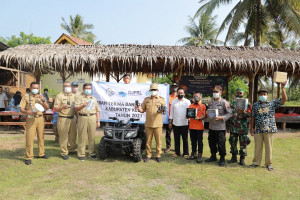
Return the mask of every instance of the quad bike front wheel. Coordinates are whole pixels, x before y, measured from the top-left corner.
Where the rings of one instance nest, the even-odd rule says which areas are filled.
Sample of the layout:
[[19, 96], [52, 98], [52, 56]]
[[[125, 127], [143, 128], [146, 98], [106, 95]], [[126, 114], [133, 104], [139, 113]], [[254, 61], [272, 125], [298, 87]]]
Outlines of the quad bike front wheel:
[[139, 138], [137, 138], [133, 140], [133, 153], [132, 151], [133, 156], [133, 160], [136, 162], [140, 162], [142, 159], [142, 140]]
[[98, 152], [99, 154], [99, 158], [104, 160], [105, 159], [108, 157], [108, 153], [107, 151], [105, 141], [103, 136], [100, 141], [99, 148], [98, 147], [99, 152]]

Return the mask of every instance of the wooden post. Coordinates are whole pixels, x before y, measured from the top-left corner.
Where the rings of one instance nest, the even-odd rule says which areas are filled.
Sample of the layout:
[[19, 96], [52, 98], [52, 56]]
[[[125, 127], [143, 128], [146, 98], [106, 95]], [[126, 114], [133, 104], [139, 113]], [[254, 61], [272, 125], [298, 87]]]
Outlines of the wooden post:
[[253, 98], [253, 102], [257, 102], [257, 98], [258, 86], [258, 80], [259, 78], [258, 73], [254, 78], [254, 87]]
[[253, 103], [253, 79], [249, 77], [249, 86], [248, 84], [249, 88], [249, 97], [248, 95], [249, 101], [252, 105]]
[[280, 98], [280, 83], [277, 83], [277, 99]]
[[107, 68], [107, 63], [103, 62], [105, 63], [102, 63], [104, 68], [104, 70], [106, 77], [106, 82], [109, 82], [110, 76], [109, 70]]

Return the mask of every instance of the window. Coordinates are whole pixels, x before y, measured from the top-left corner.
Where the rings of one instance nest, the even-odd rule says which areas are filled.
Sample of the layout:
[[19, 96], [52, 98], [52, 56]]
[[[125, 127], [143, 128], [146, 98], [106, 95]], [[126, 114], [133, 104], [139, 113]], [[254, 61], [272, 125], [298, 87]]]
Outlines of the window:
[[78, 83], [85, 83], [85, 79], [78, 79]]

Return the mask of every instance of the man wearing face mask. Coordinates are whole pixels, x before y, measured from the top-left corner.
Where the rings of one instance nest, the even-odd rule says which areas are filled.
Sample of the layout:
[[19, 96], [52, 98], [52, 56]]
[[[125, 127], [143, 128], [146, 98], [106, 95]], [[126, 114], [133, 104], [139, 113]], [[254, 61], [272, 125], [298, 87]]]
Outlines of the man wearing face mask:
[[[236, 101], [232, 101], [230, 105], [230, 106], [232, 110], [232, 115], [233, 115], [227, 122], [227, 126], [229, 129], [230, 133], [229, 142], [231, 146], [231, 151], [232, 157], [230, 161], [227, 162], [230, 163], [236, 163], [237, 161], [237, 154], [239, 153], [240, 157], [240, 161], [239, 164], [243, 166], [245, 165], [244, 161], [245, 157], [247, 154], [247, 147], [250, 143], [250, 139], [248, 135], [248, 121], [247, 119], [251, 117], [251, 106], [248, 102], [247, 109], [248, 110], [242, 110], [236, 107]], [[236, 90], [236, 98], [243, 98], [245, 93], [243, 89], [240, 88]], [[238, 153], [238, 150], [237, 145], [239, 139], [240, 146], [240, 150]]]
[[126, 84], [130, 84], [131, 80], [131, 75], [129, 74], [125, 74], [123, 78], [124, 83]]
[[142, 102], [142, 107], [135, 105], [135, 108], [141, 113], [147, 112], [146, 113], [146, 120], [145, 124], [146, 134], [146, 150], [147, 154], [145, 160], [144, 158], [144, 162], [148, 163], [152, 156], [152, 154], [151, 147], [153, 135], [155, 137], [156, 143], [156, 154], [155, 158], [157, 162], [161, 162], [162, 144], [161, 140], [163, 123], [162, 115], [162, 111], [159, 111], [159, 107], [164, 106], [166, 105], [164, 98], [161, 97], [157, 95], [158, 93], [158, 85], [154, 83], [150, 85], [150, 92], [151, 96], [144, 99], [143, 104]]
[[[192, 147], [192, 153], [188, 160], [192, 160], [197, 159], [196, 161], [197, 163], [201, 163], [202, 162], [203, 144], [204, 121], [203, 121], [206, 115], [206, 107], [205, 105], [201, 103], [202, 95], [200, 92], [194, 92], [193, 97], [194, 103], [193, 103], [188, 107], [190, 108], [197, 109], [197, 114], [196, 118], [191, 118], [190, 121], [189, 126], [190, 132], [190, 136]], [[198, 148], [198, 156], [197, 153], [197, 146]]]
[[33, 81], [30, 85], [31, 90], [31, 94], [26, 94], [23, 96], [19, 105], [20, 109], [20, 112], [25, 114], [27, 115], [26, 124], [26, 158], [25, 163], [26, 165], [30, 165], [32, 160], [34, 156], [33, 151], [34, 136], [37, 134], [38, 142], [38, 158], [48, 159], [48, 156], [45, 155], [44, 144], [44, 120], [43, 113], [38, 111], [39, 112], [35, 112], [35, 104], [38, 103], [42, 105], [45, 109], [45, 110], [49, 109], [49, 107], [43, 96], [44, 95], [39, 95], [39, 83]]
[[[259, 101], [253, 104], [252, 112], [252, 116], [250, 126], [250, 132], [253, 137], [254, 135], [255, 147], [255, 151], [254, 156], [251, 167], [255, 168], [259, 166], [262, 158], [263, 144], [265, 145], [265, 162], [266, 168], [270, 171], [275, 170], [272, 166], [272, 151], [273, 137], [273, 133], [277, 132], [277, 128], [275, 120], [275, 110], [286, 102], [287, 98], [286, 92], [284, 88], [287, 82], [283, 82], [281, 85], [282, 94], [282, 98], [277, 99], [268, 101], [268, 92], [265, 88], [258, 91]], [[255, 133], [254, 130], [254, 123], [255, 125]]]
[[208, 109], [218, 109], [218, 116], [213, 119], [209, 119], [209, 133], [208, 137], [209, 145], [211, 153], [211, 157], [210, 158], [205, 161], [207, 162], [217, 161], [216, 155], [219, 150], [219, 152], [220, 157], [219, 166], [222, 167], [225, 165], [226, 148], [225, 144], [226, 140], [226, 122], [232, 115], [232, 111], [229, 104], [225, 99], [221, 98], [222, 92], [222, 87], [220, 86], [215, 86], [213, 90], [213, 97], [208, 106]]
[[[177, 94], [178, 84], [175, 82], [173, 82], [171, 86], [171, 94], [169, 96], [169, 115], [170, 117], [171, 108], [171, 104], [173, 100], [177, 98]], [[165, 153], [166, 153], [170, 152], [171, 148], [171, 137], [172, 127], [170, 128], [167, 124], [166, 129], [166, 136], [165, 134], [166, 142], [166, 148]]]
[[45, 100], [47, 103], [48, 105], [49, 103], [48, 89], [46, 88], [45, 87], [43, 95]]
[[185, 92], [183, 88], [179, 88], [177, 91], [177, 96], [178, 98], [172, 101], [171, 107], [171, 111], [169, 119], [169, 128], [173, 127], [174, 133], [175, 148], [175, 152], [174, 156], [176, 157], [181, 155], [180, 148], [180, 137], [182, 137], [183, 143], [183, 154], [184, 158], [188, 158], [189, 157], [188, 138], [188, 120], [186, 117], [186, 112], [191, 103], [188, 99], [184, 98], [185, 94]]
[[91, 96], [92, 91], [92, 87], [90, 83], [85, 83], [83, 86], [83, 91], [82, 95], [76, 97], [75, 104], [75, 111], [77, 111], [79, 116], [78, 117], [78, 149], [77, 151], [78, 157], [80, 161], [84, 161], [85, 159], [85, 148], [86, 144], [85, 142], [86, 134], [88, 137], [88, 144], [89, 158], [93, 159], [97, 159], [95, 149], [95, 137], [96, 127], [100, 127], [100, 116], [99, 112], [100, 112], [97, 100], [95, 97]]
[[71, 141], [70, 144], [70, 149], [74, 152], [76, 148], [76, 139], [68, 139], [74, 136], [74, 135], [75, 134], [71, 132], [74, 131], [71, 127], [74, 116], [75, 111], [74, 110], [74, 94], [72, 93], [71, 84], [70, 82], [65, 82], [63, 85], [63, 92], [60, 93], [56, 96], [54, 104], [54, 108], [57, 113], [58, 111], [58, 116], [57, 127], [59, 138], [59, 142], [61, 151], [61, 155], [64, 160], [69, 160], [67, 144], [68, 146], [68, 140]]

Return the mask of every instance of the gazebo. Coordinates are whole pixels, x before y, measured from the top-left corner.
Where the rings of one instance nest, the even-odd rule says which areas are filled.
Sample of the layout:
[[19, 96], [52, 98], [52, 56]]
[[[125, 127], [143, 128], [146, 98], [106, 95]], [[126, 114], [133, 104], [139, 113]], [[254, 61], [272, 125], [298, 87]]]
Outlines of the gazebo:
[[246, 47], [242, 46], [238, 47], [210, 46], [195, 47], [187, 46], [170, 46], [148, 45], [89, 45], [81, 46], [49, 44], [42, 45], [24, 45], [8, 49], [0, 53], [0, 65], [8, 66], [14, 68], [29, 69], [40, 72], [45, 68], [57, 71], [65, 70], [77, 73], [86, 72], [92, 75], [99, 73], [105, 74], [108, 82], [110, 73], [116, 74], [129, 72], [134, 73], [152, 73], [164, 75], [175, 73], [182, 75], [212, 74], [225, 76], [229, 78], [236, 76], [244, 76], [249, 78], [249, 98], [251, 103], [255, 97], [258, 85], [258, 76], [273, 76], [274, 71], [282, 71], [287, 72], [289, 77], [300, 77], [300, 50], [278, 49], [263, 47]]

